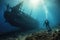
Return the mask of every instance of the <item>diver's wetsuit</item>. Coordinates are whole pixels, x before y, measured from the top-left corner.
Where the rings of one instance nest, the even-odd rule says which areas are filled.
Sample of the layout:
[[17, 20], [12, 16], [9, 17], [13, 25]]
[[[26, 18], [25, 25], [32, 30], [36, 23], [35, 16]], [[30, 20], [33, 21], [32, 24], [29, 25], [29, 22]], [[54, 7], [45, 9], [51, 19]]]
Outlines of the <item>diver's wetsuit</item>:
[[48, 31], [49, 32], [53, 30], [50, 28], [49, 21], [47, 20], [46, 19], [44, 23]]

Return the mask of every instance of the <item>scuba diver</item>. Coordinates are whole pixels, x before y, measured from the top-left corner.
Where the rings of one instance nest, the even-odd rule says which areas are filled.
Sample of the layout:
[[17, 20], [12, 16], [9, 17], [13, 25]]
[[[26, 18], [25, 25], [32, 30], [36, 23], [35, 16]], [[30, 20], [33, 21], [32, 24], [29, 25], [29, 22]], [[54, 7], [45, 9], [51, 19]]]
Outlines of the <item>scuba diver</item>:
[[44, 23], [44, 24], [46, 27], [48, 31], [49, 32], [53, 31], [52, 30], [50, 26], [49, 21], [46, 19]]

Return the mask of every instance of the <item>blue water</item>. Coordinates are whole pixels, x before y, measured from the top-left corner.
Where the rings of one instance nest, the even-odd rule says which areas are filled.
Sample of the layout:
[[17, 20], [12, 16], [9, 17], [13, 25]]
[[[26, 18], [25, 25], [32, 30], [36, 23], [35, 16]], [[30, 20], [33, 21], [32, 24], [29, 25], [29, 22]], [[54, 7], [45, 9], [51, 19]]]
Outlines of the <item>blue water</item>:
[[[5, 22], [4, 15], [3, 17], [4, 13], [5, 9], [6, 11], [6, 4], [8, 4], [12, 7], [16, 5], [21, 1], [19, 0], [5, 0], [1, 2], [0, 5], [0, 32], [6, 32], [18, 29], [15, 27], [10, 25], [9, 23]], [[60, 8], [57, 6], [60, 6], [56, 4], [58, 3], [54, 4], [56, 3], [52, 3], [55, 1], [53, 0], [49, 1], [45, 1], [48, 12], [47, 19], [49, 20], [50, 24], [51, 28], [52, 27], [56, 26], [56, 24], [60, 23]], [[44, 21], [46, 20], [46, 14], [44, 8], [42, 6], [38, 6], [37, 9], [32, 9], [28, 7], [28, 4], [23, 4], [23, 6], [22, 10], [30, 16], [30, 12], [31, 13], [33, 14], [31, 16], [38, 21], [39, 21], [39, 27], [40, 29], [44, 29], [47, 28], [43, 26]], [[27, 3], [28, 3], [28, 2], [27, 1]]]

